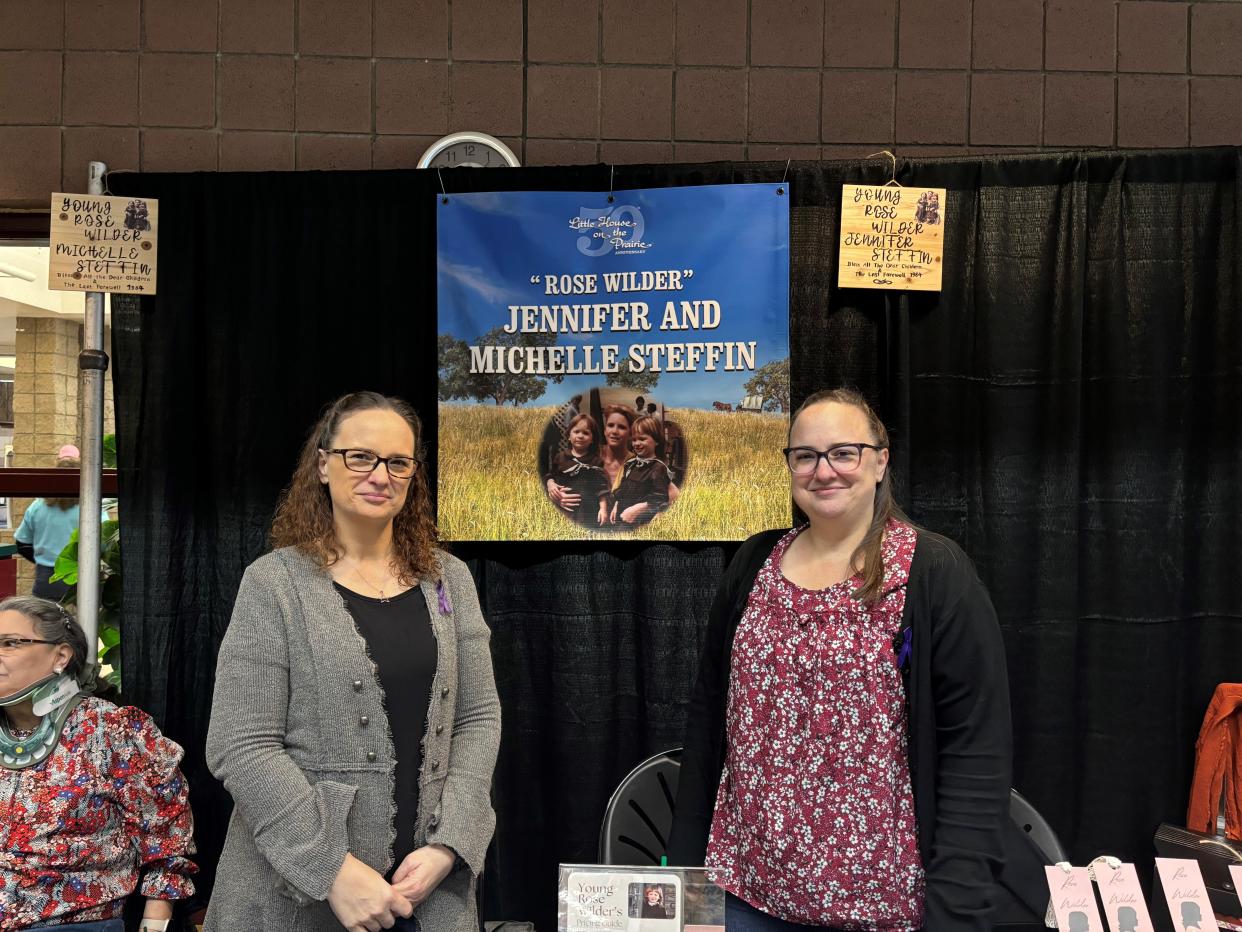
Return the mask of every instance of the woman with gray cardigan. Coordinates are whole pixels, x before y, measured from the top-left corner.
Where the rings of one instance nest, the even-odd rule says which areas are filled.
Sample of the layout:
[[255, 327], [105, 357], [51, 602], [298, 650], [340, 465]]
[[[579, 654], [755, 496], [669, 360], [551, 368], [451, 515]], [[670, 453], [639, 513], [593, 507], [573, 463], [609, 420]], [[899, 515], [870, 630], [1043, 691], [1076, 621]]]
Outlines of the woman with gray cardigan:
[[328, 407], [302, 449], [296, 471], [278, 506], [271, 536], [276, 549], [247, 568], [219, 655], [206, 759], [236, 801], [206, 921], [207, 932], [409, 929], [427, 932], [472, 932], [477, 928], [474, 889], [496, 821], [488, 799], [500, 735], [500, 715], [489, 650], [489, 634], [466, 566], [439, 549], [420, 457], [420, 421], [407, 403], [365, 391], [345, 396]]

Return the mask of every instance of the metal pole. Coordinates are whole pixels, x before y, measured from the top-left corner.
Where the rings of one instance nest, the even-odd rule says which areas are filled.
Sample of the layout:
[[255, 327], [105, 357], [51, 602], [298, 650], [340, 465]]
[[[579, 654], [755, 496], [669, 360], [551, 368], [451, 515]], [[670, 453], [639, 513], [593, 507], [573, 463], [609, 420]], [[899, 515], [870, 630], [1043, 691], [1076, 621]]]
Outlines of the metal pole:
[[[103, 346], [104, 330], [104, 294], [90, 291], [86, 296], [86, 304], [82, 351], [79, 356], [80, 392], [82, 403], [79, 533], [77, 604], [78, 618], [85, 632], [88, 650], [88, 666], [95, 663], [97, 655], [101, 552], [101, 481], [104, 375], [109, 362]], [[103, 195], [106, 164], [92, 161], [89, 165], [88, 194]]]

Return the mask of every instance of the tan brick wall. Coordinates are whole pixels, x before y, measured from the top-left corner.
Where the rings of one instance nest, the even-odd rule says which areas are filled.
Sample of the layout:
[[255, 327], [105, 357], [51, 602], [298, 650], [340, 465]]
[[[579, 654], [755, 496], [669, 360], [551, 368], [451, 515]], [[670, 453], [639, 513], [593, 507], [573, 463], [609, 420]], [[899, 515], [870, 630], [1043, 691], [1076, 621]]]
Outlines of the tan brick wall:
[[76, 321], [41, 317], [37, 318], [17, 318], [16, 363], [14, 381], [14, 465], [28, 467], [54, 466], [56, 450], [65, 443], [78, 443], [78, 379], [77, 358], [81, 345], [81, 326]]
[[1084, 147], [1172, 147], [1242, 143], [1242, 3], [1220, 0], [451, 0], [3, 0], [0, 20], [0, 207], [45, 207], [51, 189], [83, 190], [88, 158], [104, 159], [113, 168], [163, 171], [408, 168], [437, 136], [466, 128], [503, 137], [527, 164], [728, 159], [853, 158], [887, 147], [909, 157]]
[[[81, 327], [76, 321], [51, 318], [18, 318], [16, 324], [16, 358], [14, 380], [14, 456], [12, 465], [19, 467], [50, 467], [55, 465], [56, 451], [65, 443], [79, 443], [79, 397], [77, 377], [77, 356], [80, 349]], [[2, 534], [3, 543], [12, 543], [14, 530], [20, 523], [30, 499], [14, 499], [11, 504], [12, 528]], [[28, 591], [33, 582], [33, 566], [24, 559], [18, 562], [18, 592]]]
[[[51, 318], [18, 318], [16, 325], [16, 365], [14, 379], [14, 467], [55, 467], [56, 453], [66, 442], [81, 446], [81, 402], [79, 386], [78, 354], [81, 348], [82, 328], [76, 321]], [[31, 499], [14, 499], [11, 504], [11, 528], [0, 533], [0, 543], [13, 543], [13, 533]], [[110, 368], [105, 376], [104, 435], [113, 432], [115, 421]], [[33, 566], [24, 559], [18, 562], [18, 592], [27, 591], [33, 582]], [[105, 331], [105, 345], [109, 345], [110, 332]]]

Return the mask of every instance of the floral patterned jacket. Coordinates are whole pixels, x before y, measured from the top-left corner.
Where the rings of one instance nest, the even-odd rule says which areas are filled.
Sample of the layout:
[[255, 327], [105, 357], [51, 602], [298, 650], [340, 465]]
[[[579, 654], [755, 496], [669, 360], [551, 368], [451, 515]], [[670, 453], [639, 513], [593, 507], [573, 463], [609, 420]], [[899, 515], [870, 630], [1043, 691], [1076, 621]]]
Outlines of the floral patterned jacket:
[[125, 898], [136, 890], [146, 898], [177, 900], [194, 893], [190, 877], [198, 868], [185, 857], [194, 852], [187, 784], [178, 767], [183, 750], [161, 734], [149, 716], [134, 708], [120, 708], [97, 697], [87, 697], [70, 713], [60, 743], [50, 757], [38, 765], [19, 771], [0, 770], [0, 930], [24, 929], [39, 923], [61, 924], [102, 920], [120, 916]]

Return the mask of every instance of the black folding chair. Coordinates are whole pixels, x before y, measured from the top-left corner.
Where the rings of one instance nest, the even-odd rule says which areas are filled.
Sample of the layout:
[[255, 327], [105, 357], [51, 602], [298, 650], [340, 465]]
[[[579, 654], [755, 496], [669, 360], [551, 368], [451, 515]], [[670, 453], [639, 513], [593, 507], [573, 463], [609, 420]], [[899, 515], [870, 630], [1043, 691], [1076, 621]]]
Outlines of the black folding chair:
[[635, 767], [621, 782], [607, 805], [600, 833], [599, 864], [660, 865], [662, 856], [666, 854], [672, 824], [680, 764], [681, 748], [675, 748], [652, 756]]
[[1028, 835], [1050, 864], [1068, 860], [1068, 855], [1060, 841], [1049, 824], [1030, 802], [1016, 790], [1011, 790], [1010, 801], [1010, 812], [1011, 820]]

